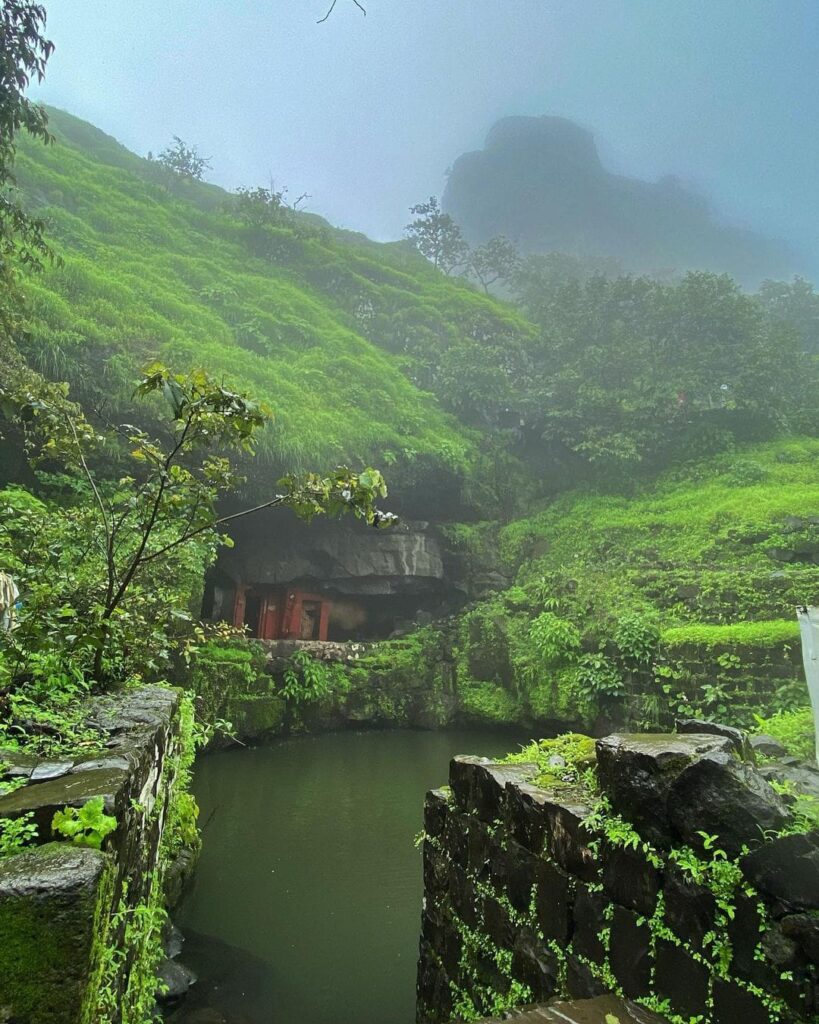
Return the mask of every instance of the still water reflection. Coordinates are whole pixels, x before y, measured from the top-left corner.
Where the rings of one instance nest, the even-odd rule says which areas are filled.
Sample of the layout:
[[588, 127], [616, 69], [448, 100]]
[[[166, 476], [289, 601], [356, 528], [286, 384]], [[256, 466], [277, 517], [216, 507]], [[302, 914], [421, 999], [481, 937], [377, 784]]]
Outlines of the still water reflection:
[[205, 826], [204, 850], [193, 889], [176, 916], [188, 938], [182, 957], [201, 977], [172, 1020], [185, 1024], [413, 1024], [414, 987], [422, 889], [420, 856], [412, 841], [421, 828], [424, 791], [446, 781], [450, 756], [463, 752], [496, 756], [515, 748], [525, 738], [508, 732], [443, 731], [346, 733], [282, 741], [269, 747], [212, 754], [198, 764], [194, 787]]

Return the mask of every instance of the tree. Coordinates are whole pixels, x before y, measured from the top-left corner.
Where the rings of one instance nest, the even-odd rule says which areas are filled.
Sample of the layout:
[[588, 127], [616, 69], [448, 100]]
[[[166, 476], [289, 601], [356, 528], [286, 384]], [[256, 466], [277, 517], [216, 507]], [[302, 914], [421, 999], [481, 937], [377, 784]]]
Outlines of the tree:
[[812, 284], [803, 278], [797, 276], [790, 282], [766, 280], [761, 284], [757, 294], [758, 299], [768, 314], [776, 321], [787, 323], [797, 331], [801, 340], [802, 347], [805, 352], [819, 353], [819, 297]]
[[498, 236], [471, 251], [467, 265], [468, 272], [478, 279], [487, 295], [491, 286], [499, 281], [509, 283], [518, 272], [521, 262], [519, 254], [513, 243], [504, 236]]
[[47, 62], [53, 51], [53, 44], [43, 37], [46, 15], [43, 5], [20, 0], [5, 0], [0, 7], [0, 328], [8, 334], [20, 329], [21, 303], [17, 282], [19, 266], [38, 267], [52, 255], [43, 237], [43, 223], [27, 213], [16, 195], [13, 171], [17, 135], [21, 129], [45, 143], [51, 142], [45, 110], [27, 98], [25, 92], [32, 79], [42, 80]]
[[410, 211], [416, 218], [405, 228], [407, 235], [422, 255], [426, 258], [438, 269], [448, 275], [465, 264], [469, 250], [458, 226], [450, 216], [441, 211], [436, 196], [431, 196], [428, 202], [410, 207]]
[[[202, 157], [195, 146], [188, 146], [182, 139], [174, 135], [173, 144], [167, 147], [156, 158], [157, 162], [177, 178], [184, 181], [201, 181], [205, 170], [210, 168], [211, 164], [210, 159]], [[149, 154], [149, 160], [153, 156]]]
[[[168, 436], [157, 439], [134, 425], [120, 424], [100, 434], [76, 410], [50, 403], [48, 393], [5, 395], [5, 405], [25, 426], [32, 458], [67, 471], [51, 485], [60, 488], [59, 502], [18, 490], [0, 493], [0, 562], [13, 573], [24, 596], [15, 631], [0, 636], [0, 712], [5, 692], [12, 718], [37, 716], [36, 707], [50, 709], [70, 692], [72, 701], [91, 691], [160, 672], [181, 642], [190, 643], [192, 616], [187, 604], [221, 543], [230, 543], [223, 529], [236, 519], [266, 509], [290, 509], [300, 517], [353, 515], [375, 526], [390, 526], [395, 517], [376, 507], [387, 490], [380, 472], [369, 468], [357, 474], [342, 466], [329, 474], [289, 475], [278, 482], [279, 492], [257, 506], [222, 516], [216, 501], [240, 482], [230, 463], [230, 452], [252, 453], [257, 433], [269, 414], [244, 394], [229, 390], [202, 371], [177, 376], [158, 363], [147, 370], [136, 389], [146, 401], [161, 401], [169, 412]], [[94, 470], [94, 466], [105, 452], [121, 466], [116, 481]]]

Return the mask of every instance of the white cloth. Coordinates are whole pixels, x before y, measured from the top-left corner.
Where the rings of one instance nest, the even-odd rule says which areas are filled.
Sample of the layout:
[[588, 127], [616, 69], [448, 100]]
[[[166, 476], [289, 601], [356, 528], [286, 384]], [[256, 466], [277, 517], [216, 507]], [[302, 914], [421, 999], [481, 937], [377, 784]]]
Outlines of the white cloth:
[[13, 579], [9, 574], [0, 571], [0, 629], [8, 631], [14, 627], [15, 607], [19, 595], [19, 591]]
[[816, 737], [817, 760], [819, 764], [819, 607], [803, 607], [796, 610], [799, 621], [802, 641], [803, 662], [814, 718]]

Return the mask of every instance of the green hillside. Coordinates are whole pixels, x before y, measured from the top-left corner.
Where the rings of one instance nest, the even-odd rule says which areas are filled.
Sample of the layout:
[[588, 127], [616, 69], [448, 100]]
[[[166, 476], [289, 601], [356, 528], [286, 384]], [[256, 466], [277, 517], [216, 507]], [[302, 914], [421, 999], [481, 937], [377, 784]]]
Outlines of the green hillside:
[[[492, 722], [561, 721], [588, 725], [602, 712], [651, 728], [674, 713], [720, 715], [749, 725], [755, 713], [766, 714], [806, 702], [794, 610], [797, 605], [819, 603], [819, 441], [812, 438], [785, 438], [673, 469], [628, 495], [579, 490], [564, 493], [540, 510], [499, 530], [488, 523], [447, 528], [447, 533], [466, 562], [507, 572], [514, 584], [478, 602], [460, 617], [445, 643], [454, 648], [459, 702], [469, 718]], [[414, 674], [429, 670], [429, 638], [419, 633]]]
[[130, 389], [138, 368], [157, 358], [179, 369], [201, 364], [270, 404], [276, 418], [261, 440], [260, 455], [275, 469], [372, 462], [386, 468], [394, 481], [415, 482], [436, 471], [462, 478], [476, 458], [476, 435], [443, 411], [434, 398], [413, 383], [401, 353], [402, 338], [425, 330], [440, 348], [463, 337], [478, 322], [526, 334], [528, 327], [513, 310], [437, 273], [420, 256], [400, 245], [379, 245], [351, 233], [335, 231], [315, 216], [297, 215], [289, 226], [254, 229], [243, 225], [230, 210], [228, 194], [197, 181], [170, 187], [157, 164], [135, 156], [97, 129], [62, 112], [48, 112], [57, 144], [47, 148], [24, 141], [18, 160], [18, 178], [29, 203], [49, 224], [49, 236], [63, 262], [28, 283], [34, 330], [25, 351], [32, 364], [53, 379], [66, 379], [88, 408], [104, 403], [109, 415], [130, 414]]

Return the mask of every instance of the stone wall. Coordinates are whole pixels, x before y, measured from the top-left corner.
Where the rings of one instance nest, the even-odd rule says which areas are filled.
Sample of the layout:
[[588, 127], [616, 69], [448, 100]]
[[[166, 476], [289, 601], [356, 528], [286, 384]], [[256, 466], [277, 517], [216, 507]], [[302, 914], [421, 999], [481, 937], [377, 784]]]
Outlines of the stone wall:
[[[172, 856], [182, 849], [176, 786], [190, 756], [186, 745], [185, 708], [179, 692], [154, 686], [96, 700], [88, 722], [99, 731], [99, 744], [85, 752], [39, 760], [13, 751], [0, 750], [6, 777], [26, 779], [24, 786], [0, 798], [0, 817], [15, 818], [28, 814], [37, 826], [40, 844], [0, 861], [0, 1020], [23, 1024], [102, 1024], [109, 1021], [140, 1024], [151, 1017], [155, 1005], [156, 969], [162, 954], [162, 934], [165, 923], [165, 892]], [[101, 795], [106, 813], [117, 818], [117, 826], [98, 849], [79, 846], [67, 840], [53, 841], [51, 823], [55, 812], [66, 807], [78, 808]]]
[[[635, 723], [653, 721], [656, 726], [671, 727], [676, 713], [700, 713], [721, 714], [719, 707], [730, 708], [731, 720], [752, 726], [756, 712], [765, 715], [788, 703], [802, 703], [807, 699], [797, 623], [778, 622], [757, 624], [739, 623], [732, 627], [704, 626], [667, 630], [663, 637], [658, 657], [650, 672], [636, 673], [624, 706], [626, 720]], [[758, 624], [761, 635], [746, 637], [742, 634]], [[662, 706], [652, 715], [652, 707], [659, 699]], [[762, 632], [766, 627], [771, 630], [770, 636]], [[787, 627], [791, 635], [781, 636]]]
[[748, 760], [748, 748], [727, 730], [725, 735], [610, 736], [596, 743], [596, 766], [583, 775], [567, 771], [568, 782], [543, 784], [543, 765], [496, 763], [473, 757], [454, 758], [448, 788], [427, 794], [423, 856], [425, 894], [418, 978], [418, 1023], [429, 1024], [476, 1019], [558, 996], [581, 1000], [609, 992], [640, 1001], [677, 1022], [767, 1024], [771, 1021], [810, 1022], [819, 1018], [819, 832], [797, 831], [789, 809]]

